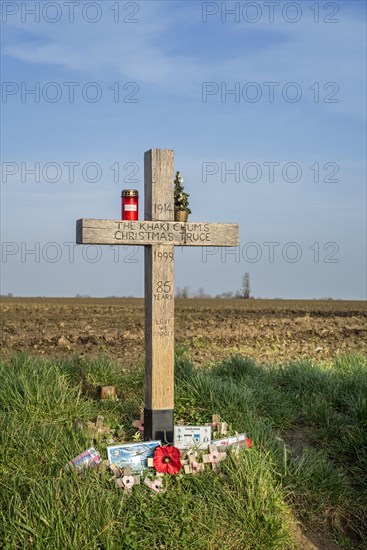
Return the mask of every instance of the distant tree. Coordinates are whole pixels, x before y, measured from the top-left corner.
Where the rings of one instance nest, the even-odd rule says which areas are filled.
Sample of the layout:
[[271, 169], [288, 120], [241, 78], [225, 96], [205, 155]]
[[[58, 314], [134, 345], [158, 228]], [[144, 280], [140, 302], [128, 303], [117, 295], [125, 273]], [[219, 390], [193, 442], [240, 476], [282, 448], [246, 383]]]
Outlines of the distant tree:
[[189, 298], [190, 296], [190, 291], [188, 286], [185, 286], [182, 290], [182, 298]]
[[181, 287], [177, 287], [175, 295], [176, 298], [189, 298], [190, 296], [190, 291], [188, 286], [186, 286], [182, 288]]
[[199, 298], [204, 299], [210, 298], [210, 295], [206, 293], [203, 287], [200, 287], [198, 290], [197, 295], [195, 295]]
[[242, 297], [245, 299], [249, 299], [250, 297], [250, 276], [248, 272], [247, 272], [243, 275], [242, 282]]

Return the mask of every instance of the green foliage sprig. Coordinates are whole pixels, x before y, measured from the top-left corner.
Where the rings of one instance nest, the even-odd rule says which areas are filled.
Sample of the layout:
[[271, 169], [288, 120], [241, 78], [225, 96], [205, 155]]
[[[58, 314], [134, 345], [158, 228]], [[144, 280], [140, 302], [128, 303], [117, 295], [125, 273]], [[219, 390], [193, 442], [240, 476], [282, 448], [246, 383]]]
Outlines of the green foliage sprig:
[[182, 210], [187, 211], [189, 215], [192, 211], [189, 207], [189, 202], [188, 198], [190, 195], [184, 191], [183, 178], [179, 171], [177, 171], [175, 180], [174, 181], [174, 204], [175, 210]]

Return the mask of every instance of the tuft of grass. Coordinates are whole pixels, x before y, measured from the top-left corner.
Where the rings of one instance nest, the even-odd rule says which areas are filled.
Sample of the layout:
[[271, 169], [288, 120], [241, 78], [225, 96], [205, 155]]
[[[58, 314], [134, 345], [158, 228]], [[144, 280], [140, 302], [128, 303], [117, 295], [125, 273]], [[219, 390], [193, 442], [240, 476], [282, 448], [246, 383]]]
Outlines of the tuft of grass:
[[[209, 470], [198, 476], [180, 475], [165, 479], [168, 490], [165, 494], [153, 494], [144, 486], [135, 487], [131, 498], [115, 489], [108, 473], [91, 470], [82, 475], [64, 470], [65, 463], [90, 445], [87, 435], [73, 424], [76, 418], [93, 420], [101, 413], [110, 427], [123, 427], [128, 431], [133, 420], [139, 417], [143, 401], [143, 366], [124, 369], [102, 358], [97, 361], [76, 358], [53, 361], [34, 359], [21, 355], [0, 364], [1, 385], [0, 390], [0, 539], [6, 549], [28, 548], [163, 549], [293, 549], [291, 511], [314, 524], [328, 526], [345, 548], [363, 548], [367, 545], [366, 530], [366, 399], [367, 392], [366, 361], [361, 357], [338, 358], [331, 367], [307, 362], [287, 365], [261, 366], [246, 358], [234, 357], [209, 369], [196, 369], [184, 349], [179, 349], [176, 358], [176, 418], [191, 423], [209, 422], [213, 413], [219, 413], [235, 430], [248, 432], [255, 445], [237, 460], [233, 457], [224, 462], [220, 473], [215, 475]], [[120, 400], [99, 402], [88, 389], [99, 384], [116, 385]], [[101, 444], [97, 447], [106, 458], [106, 447]]]
[[[250, 406], [249, 427], [255, 414], [255, 431], [262, 423], [278, 430], [286, 445], [286, 456], [281, 473], [284, 489], [288, 489], [290, 500], [300, 517], [322, 525], [328, 525], [339, 540], [343, 539], [346, 547], [351, 543], [354, 548], [367, 546], [367, 360], [362, 356], [348, 356], [336, 358], [332, 365], [324, 365], [306, 361], [287, 365], [261, 366], [246, 358], [234, 357], [214, 367], [211, 375], [227, 384], [235, 381], [237, 394], [242, 391], [247, 403], [241, 407], [237, 399], [238, 414], [246, 415]], [[295, 449], [292, 434], [295, 430], [301, 436]], [[272, 447], [280, 465], [280, 452]], [[266, 446], [271, 446], [271, 441], [263, 441]]]

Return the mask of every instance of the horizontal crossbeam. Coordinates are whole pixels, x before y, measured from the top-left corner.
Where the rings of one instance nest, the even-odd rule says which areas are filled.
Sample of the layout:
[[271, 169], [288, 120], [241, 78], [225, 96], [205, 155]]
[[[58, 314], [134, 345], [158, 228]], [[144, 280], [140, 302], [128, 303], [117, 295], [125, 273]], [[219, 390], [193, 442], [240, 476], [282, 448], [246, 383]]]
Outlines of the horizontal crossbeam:
[[163, 244], [179, 246], [239, 246], [239, 230], [237, 224], [196, 222], [152, 221], [133, 221], [90, 219], [78, 219], [77, 224], [77, 231], [76, 240], [77, 244], [126, 245], [146, 245]]

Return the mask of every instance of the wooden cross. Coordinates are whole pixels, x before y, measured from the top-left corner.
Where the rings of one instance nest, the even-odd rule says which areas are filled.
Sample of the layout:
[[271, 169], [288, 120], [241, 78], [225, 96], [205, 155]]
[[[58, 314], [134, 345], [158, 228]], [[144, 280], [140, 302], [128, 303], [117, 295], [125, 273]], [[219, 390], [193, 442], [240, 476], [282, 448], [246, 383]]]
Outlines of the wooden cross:
[[144, 154], [144, 221], [131, 221], [96, 219], [78, 219], [76, 229], [76, 244], [123, 245], [143, 245], [145, 249], [145, 397], [144, 420], [144, 439], [173, 442], [174, 384], [174, 246], [235, 246], [239, 244], [238, 225], [200, 222], [174, 222], [174, 150], [151, 149]]

